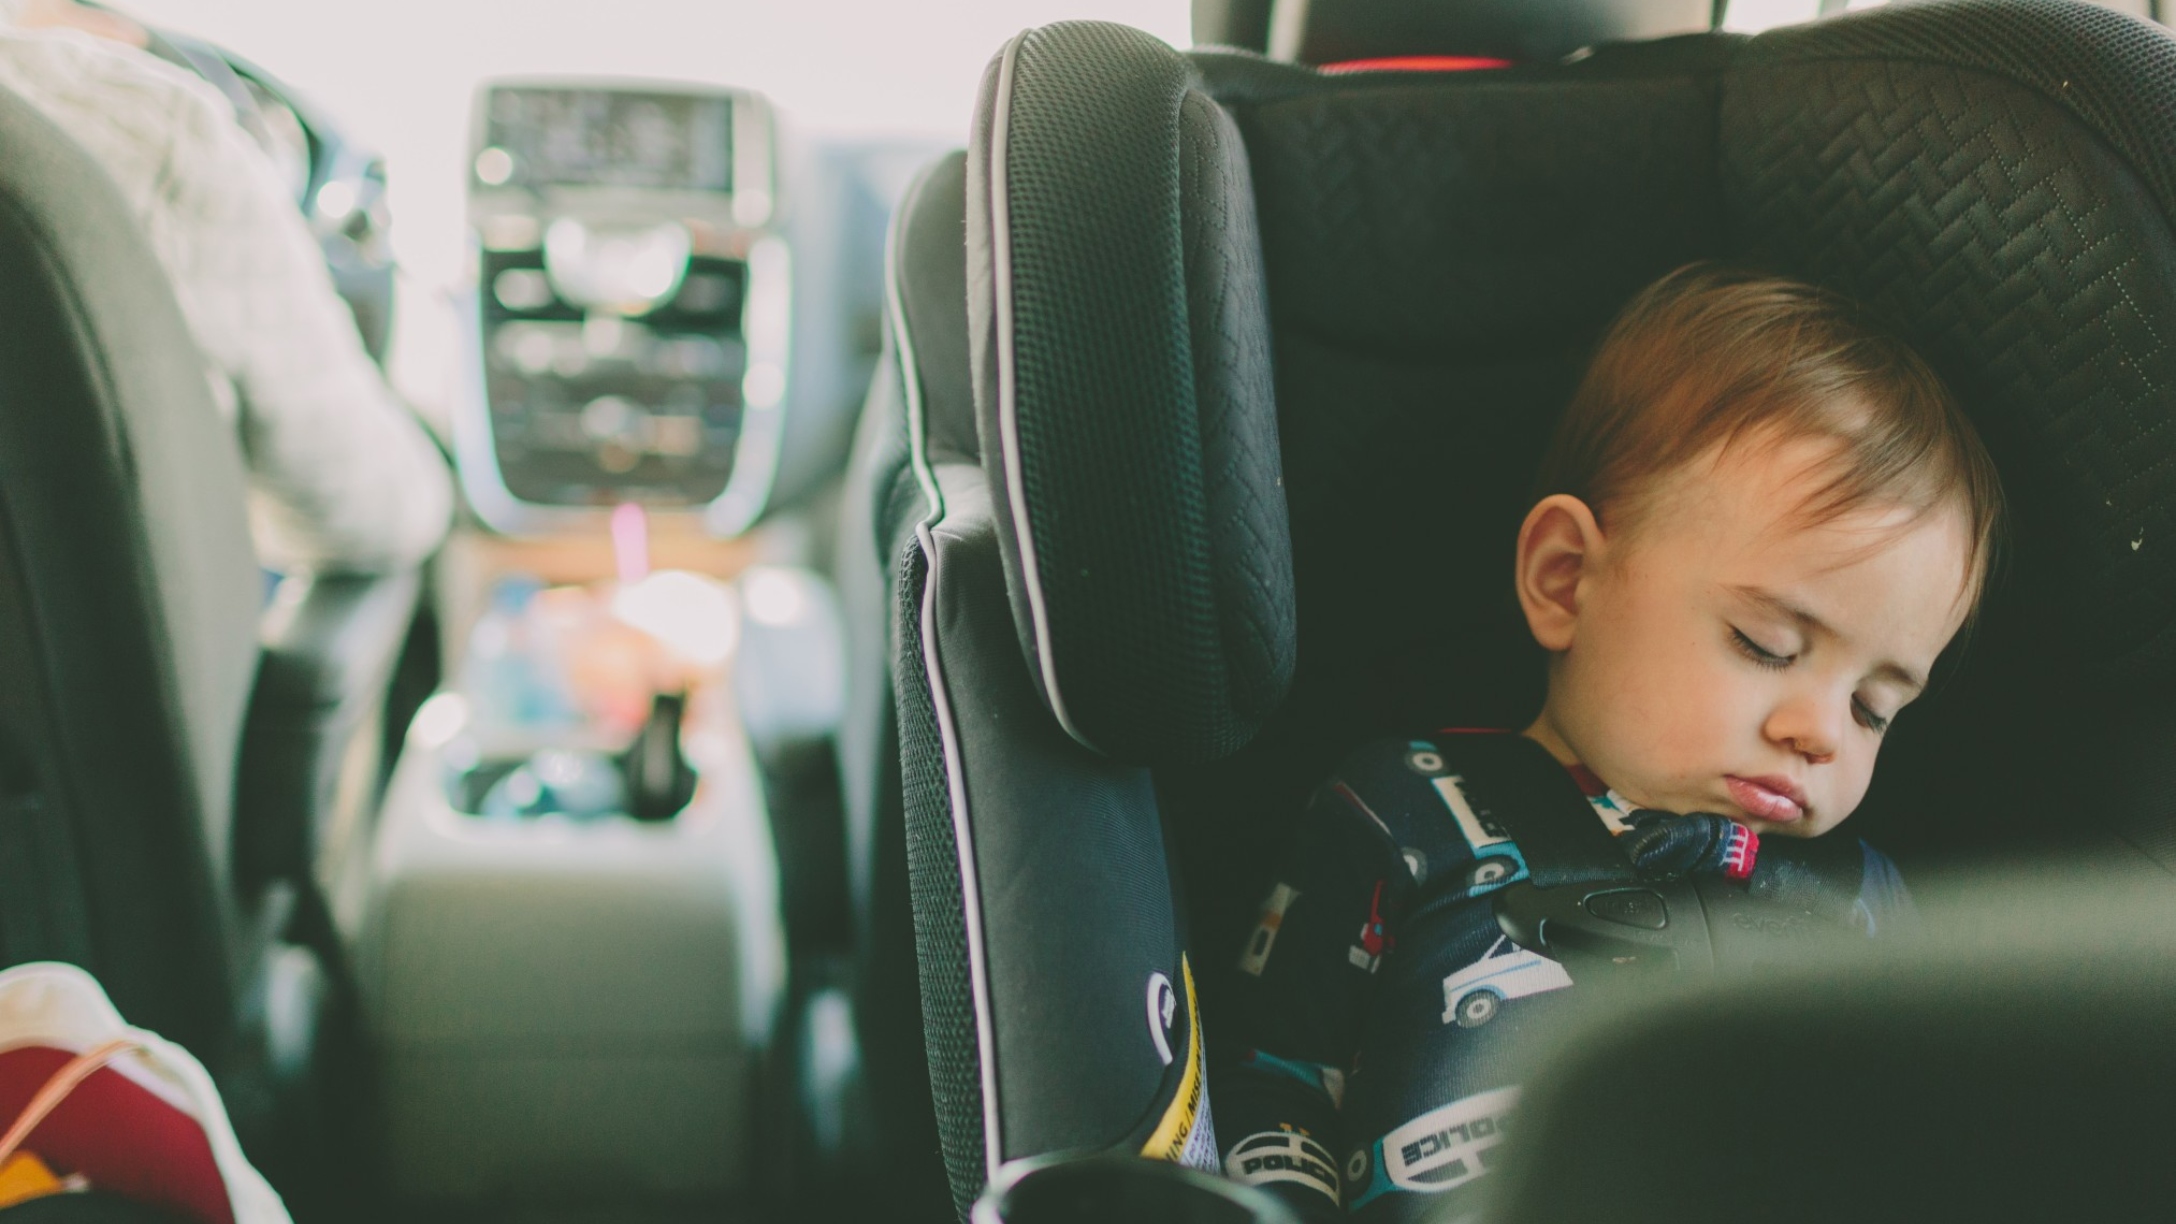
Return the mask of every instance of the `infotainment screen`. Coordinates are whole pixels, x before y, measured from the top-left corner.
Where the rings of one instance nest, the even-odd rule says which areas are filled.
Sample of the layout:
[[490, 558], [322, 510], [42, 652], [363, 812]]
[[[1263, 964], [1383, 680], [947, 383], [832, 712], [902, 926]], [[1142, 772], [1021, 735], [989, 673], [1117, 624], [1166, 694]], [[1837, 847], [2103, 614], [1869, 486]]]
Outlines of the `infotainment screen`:
[[726, 191], [732, 190], [731, 100], [722, 96], [660, 91], [508, 87], [495, 87], [486, 101], [485, 148], [477, 159], [476, 174], [486, 185], [602, 185], [668, 189]]

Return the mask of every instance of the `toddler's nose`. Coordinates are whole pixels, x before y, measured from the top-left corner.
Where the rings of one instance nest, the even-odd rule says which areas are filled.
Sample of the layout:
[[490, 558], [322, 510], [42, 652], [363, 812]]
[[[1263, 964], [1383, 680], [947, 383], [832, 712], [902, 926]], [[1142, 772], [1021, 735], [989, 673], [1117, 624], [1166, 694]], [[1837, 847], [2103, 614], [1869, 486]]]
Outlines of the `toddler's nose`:
[[1834, 749], [1817, 747], [1807, 741], [1795, 740], [1790, 743], [1792, 750], [1804, 756], [1810, 764], [1823, 764], [1834, 758]]
[[1840, 715], [1826, 708], [1826, 703], [1810, 699], [1801, 699], [1785, 703], [1774, 712], [1764, 730], [1771, 741], [1804, 758], [1809, 764], [1820, 765], [1832, 760], [1841, 741], [1840, 719], [1848, 717], [1848, 710]]

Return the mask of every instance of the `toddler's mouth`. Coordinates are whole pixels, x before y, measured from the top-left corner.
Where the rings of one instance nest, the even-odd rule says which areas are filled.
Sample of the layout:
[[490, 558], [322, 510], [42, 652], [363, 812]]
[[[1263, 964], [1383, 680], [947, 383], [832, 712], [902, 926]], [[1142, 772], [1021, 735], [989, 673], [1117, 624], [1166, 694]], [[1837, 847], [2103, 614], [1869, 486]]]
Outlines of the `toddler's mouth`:
[[1806, 799], [1799, 787], [1788, 778], [1772, 775], [1749, 778], [1731, 775], [1724, 780], [1734, 802], [1749, 815], [1763, 821], [1786, 823], [1798, 820], [1806, 814]]

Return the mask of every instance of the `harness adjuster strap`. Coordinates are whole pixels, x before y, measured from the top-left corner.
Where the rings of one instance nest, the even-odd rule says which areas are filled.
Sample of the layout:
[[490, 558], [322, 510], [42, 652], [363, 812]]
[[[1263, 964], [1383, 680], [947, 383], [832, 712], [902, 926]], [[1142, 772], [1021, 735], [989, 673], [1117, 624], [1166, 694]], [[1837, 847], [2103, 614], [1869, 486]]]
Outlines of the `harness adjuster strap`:
[[1564, 766], [1539, 744], [1519, 734], [1498, 733], [1459, 736], [1450, 757], [1468, 798], [1520, 848], [1534, 886], [1547, 889], [1569, 884], [1635, 883], [1639, 878], [1631, 862]]

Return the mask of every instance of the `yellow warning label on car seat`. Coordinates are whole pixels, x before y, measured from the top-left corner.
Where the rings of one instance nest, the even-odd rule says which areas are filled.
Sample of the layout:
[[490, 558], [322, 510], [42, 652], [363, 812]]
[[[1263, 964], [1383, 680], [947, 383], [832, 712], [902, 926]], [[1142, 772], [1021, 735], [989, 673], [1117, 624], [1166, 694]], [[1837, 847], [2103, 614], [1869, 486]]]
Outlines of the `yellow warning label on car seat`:
[[1187, 1037], [1180, 1082], [1172, 1102], [1141, 1152], [1145, 1156], [1214, 1171], [1218, 1168], [1216, 1147], [1206, 1099], [1207, 1094], [1201, 1028], [1190, 964], [1182, 952], [1180, 973], [1184, 984], [1188, 1022]]

